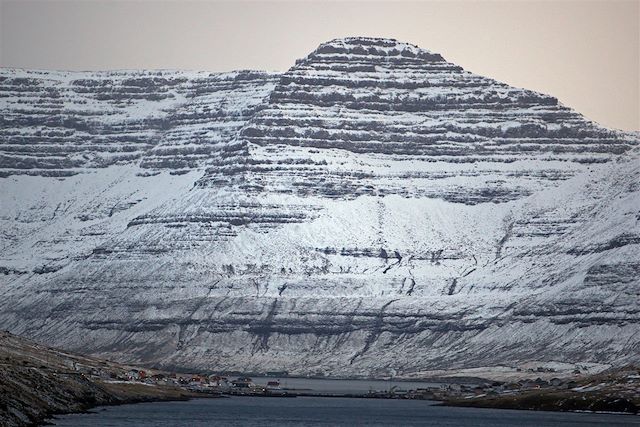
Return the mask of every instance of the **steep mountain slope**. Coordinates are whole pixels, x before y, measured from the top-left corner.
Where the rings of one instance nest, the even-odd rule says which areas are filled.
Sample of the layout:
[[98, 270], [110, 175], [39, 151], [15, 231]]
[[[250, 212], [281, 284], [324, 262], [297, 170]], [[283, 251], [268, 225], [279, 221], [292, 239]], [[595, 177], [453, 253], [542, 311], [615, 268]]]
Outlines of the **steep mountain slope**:
[[0, 264], [0, 273], [30, 274], [55, 271], [75, 259], [87, 257], [101, 241], [124, 228], [131, 219], [186, 191], [202, 173], [202, 169], [260, 107], [275, 85], [276, 75], [250, 71], [223, 73], [156, 71], [151, 72], [129, 71], [87, 73], [31, 71], [5, 69], [0, 72], [0, 177], [0, 193], [4, 202], [0, 205], [0, 248], [3, 260]]
[[139, 159], [143, 168], [195, 168], [206, 162], [220, 146], [234, 137], [238, 130], [260, 107], [275, 84], [276, 75], [261, 72], [245, 71], [222, 73], [167, 71], [121, 71], [88, 73], [35, 71], [4, 69], [0, 77], [1, 102], [0, 135], [2, 143], [0, 154], [0, 176], [23, 174], [45, 176], [70, 176], [91, 168], [130, 163]]
[[[97, 198], [84, 173], [52, 184], [51, 178], [4, 177], [2, 194], [19, 194], [10, 208], [3, 203], [5, 245], [0, 260], [6, 274], [0, 287], [0, 323], [10, 330], [64, 347], [129, 361], [204, 368], [354, 375], [414, 375], [423, 370], [519, 363], [534, 360], [617, 363], [637, 361], [639, 346], [640, 199], [638, 137], [603, 129], [546, 95], [515, 88], [465, 71], [436, 54], [394, 40], [353, 38], [326, 42], [280, 77], [255, 73], [249, 93], [230, 91], [196, 100], [200, 113], [210, 104], [229, 103], [247, 114], [191, 115], [183, 104], [156, 109], [178, 119], [156, 133], [155, 144], [139, 155], [92, 173], [101, 184], [121, 167], [133, 171], [127, 184], [106, 184]], [[65, 184], [78, 191], [75, 213], [61, 213], [63, 220], [105, 211], [101, 200], [117, 200], [116, 214], [92, 221], [101, 232], [92, 238], [50, 220], [38, 229], [32, 213], [38, 202], [23, 194], [28, 182], [37, 192]], [[3, 140], [8, 147], [23, 126], [17, 124]], [[68, 248], [71, 234], [83, 249]], [[9, 93], [9, 102], [21, 102], [17, 91]], [[188, 88], [198, 75], [180, 83]]]

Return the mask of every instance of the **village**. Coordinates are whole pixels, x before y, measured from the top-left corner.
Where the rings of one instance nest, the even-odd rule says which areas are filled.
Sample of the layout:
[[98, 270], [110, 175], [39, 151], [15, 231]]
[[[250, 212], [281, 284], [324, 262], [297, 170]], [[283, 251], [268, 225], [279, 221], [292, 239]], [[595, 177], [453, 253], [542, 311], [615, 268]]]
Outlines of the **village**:
[[615, 391], [617, 395], [627, 397], [629, 402], [640, 399], [640, 373], [636, 368], [619, 372], [614, 375], [586, 381], [586, 378], [577, 374], [569, 378], [549, 377], [552, 372], [542, 368], [533, 372], [546, 374], [545, 378], [525, 379], [503, 382], [478, 379], [439, 381], [420, 388], [411, 388], [403, 387], [403, 381], [389, 381], [388, 386], [359, 391], [339, 392], [313, 389], [314, 378], [307, 379], [309, 386], [305, 388], [288, 386], [286, 377], [261, 377], [255, 380], [245, 375], [238, 376], [206, 373], [190, 374], [132, 368], [127, 371], [99, 370], [94, 365], [85, 374], [103, 382], [116, 383], [144, 384], [150, 386], [174, 386], [207, 397], [243, 396], [266, 397], [301, 397], [305, 396], [392, 399], [408, 399], [429, 400], [457, 404], [471, 404], [475, 401], [484, 403], [518, 397], [554, 393], [564, 393], [582, 397]]
[[0, 336], [15, 346], [14, 352], [9, 354], [7, 360], [17, 359], [14, 364], [37, 367], [43, 365], [61, 375], [83, 378], [95, 384], [102, 384], [108, 389], [148, 389], [147, 395], [169, 390], [190, 397], [222, 398], [235, 396], [292, 398], [309, 396], [326, 397], [429, 400], [446, 405], [554, 410], [590, 410], [637, 413], [640, 400], [640, 367], [632, 365], [620, 368], [608, 369], [596, 374], [587, 373], [587, 367], [576, 367], [572, 370], [559, 371], [547, 365], [513, 369], [511, 377], [489, 379], [478, 377], [437, 377], [411, 381], [400, 379], [330, 379], [326, 375], [314, 377], [295, 377], [286, 372], [247, 373], [237, 372], [210, 372], [188, 373], [121, 364], [116, 362], [75, 355], [44, 348], [34, 353], [34, 346], [4, 332]]
[[487, 379], [476, 377], [427, 377], [411, 380], [395, 378], [377, 379], [330, 379], [327, 374], [310, 377], [295, 377], [286, 372], [245, 373], [239, 372], [216, 372], [184, 373], [139, 366], [74, 354], [43, 346], [5, 331], [0, 331], [0, 425], [25, 425], [22, 420], [30, 420], [31, 425], [43, 422], [53, 414], [84, 411], [94, 406], [204, 398], [234, 398], [238, 399], [319, 397], [324, 398], [405, 399], [424, 401], [424, 405], [441, 405], [557, 411], [585, 411], [627, 413], [637, 413], [640, 405], [640, 366], [608, 369], [597, 373], [586, 373], [586, 369], [557, 371], [547, 365], [511, 369], [509, 375]]

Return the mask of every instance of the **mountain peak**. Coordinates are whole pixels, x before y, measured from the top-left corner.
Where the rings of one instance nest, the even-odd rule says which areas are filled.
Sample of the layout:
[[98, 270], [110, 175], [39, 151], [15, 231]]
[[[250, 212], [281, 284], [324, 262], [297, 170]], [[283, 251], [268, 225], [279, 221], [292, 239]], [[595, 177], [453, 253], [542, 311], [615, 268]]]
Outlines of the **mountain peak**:
[[282, 75], [251, 73], [236, 79], [224, 74], [171, 72], [63, 73], [0, 71], [0, 195], [0, 326], [50, 344], [109, 357], [188, 369], [257, 372], [286, 370], [291, 375], [327, 373], [337, 376], [419, 376], [430, 370], [490, 366], [538, 366], [540, 359], [582, 364], [638, 363], [640, 315], [636, 296], [640, 283], [640, 229], [637, 217], [640, 196], [637, 139], [600, 128], [550, 97], [470, 73], [430, 52], [392, 39], [351, 37], [328, 41]]
[[409, 43], [401, 42], [395, 39], [387, 38], [365, 37], [346, 37], [342, 38], [337, 38], [321, 44], [309, 57], [315, 57], [318, 55], [325, 55], [334, 56], [347, 55], [348, 58], [355, 58], [359, 56], [374, 57], [380, 57], [413, 59], [426, 60], [432, 62], [437, 62], [444, 61], [441, 55], [419, 47]]

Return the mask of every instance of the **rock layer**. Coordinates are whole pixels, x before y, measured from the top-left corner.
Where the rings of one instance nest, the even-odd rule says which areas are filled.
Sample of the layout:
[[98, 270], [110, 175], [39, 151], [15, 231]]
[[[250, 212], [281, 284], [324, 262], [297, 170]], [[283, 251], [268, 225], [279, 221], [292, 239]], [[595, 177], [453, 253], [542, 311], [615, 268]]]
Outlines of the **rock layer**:
[[[2, 207], [3, 235], [0, 320], [7, 329], [65, 347], [134, 362], [198, 368], [288, 372], [298, 374], [414, 376], [425, 370], [555, 360], [566, 362], [627, 363], [640, 355], [638, 288], [640, 229], [640, 166], [637, 136], [601, 128], [550, 97], [471, 74], [434, 53], [389, 39], [347, 38], [325, 43], [282, 75], [246, 72], [217, 75], [187, 74], [167, 92], [187, 99], [158, 105], [144, 117], [162, 117], [159, 129], [147, 118], [137, 123], [149, 138], [121, 144], [134, 155], [98, 165], [91, 162], [67, 165], [77, 135], [64, 136], [58, 144], [68, 153], [50, 170], [79, 172], [59, 182], [39, 163], [21, 163], [4, 158], [0, 166], [8, 176], [0, 184], [13, 202]], [[13, 105], [26, 104], [25, 111], [37, 111], [31, 91], [19, 92], [10, 71], [4, 73], [3, 98], [11, 113], [0, 147], [48, 147], [47, 139], [30, 145], [14, 135], [36, 133], [27, 113], [13, 110]], [[161, 90], [127, 91], [117, 102], [130, 105]], [[52, 77], [44, 72], [32, 85], [45, 88]], [[66, 189], [57, 201], [47, 195], [56, 185]], [[129, 87], [129, 74], [107, 88]], [[45, 113], [53, 118], [70, 114], [64, 109]], [[117, 118], [104, 107], [101, 122]], [[126, 125], [123, 141], [137, 128]], [[34, 158], [49, 160], [45, 149]], [[142, 73], [155, 82], [157, 73]], [[146, 80], [141, 88], [156, 88]], [[129, 123], [129, 114], [117, 119]]]
[[139, 162], [141, 167], [155, 169], [197, 168], [216, 155], [217, 148], [233, 139], [239, 129], [256, 111], [273, 88], [276, 75], [261, 72], [245, 71], [226, 73], [156, 71], [123, 71], [86, 73], [35, 71], [5, 69], [0, 76], [1, 111], [0, 126], [0, 176], [23, 174], [43, 176], [68, 176], [94, 168]]

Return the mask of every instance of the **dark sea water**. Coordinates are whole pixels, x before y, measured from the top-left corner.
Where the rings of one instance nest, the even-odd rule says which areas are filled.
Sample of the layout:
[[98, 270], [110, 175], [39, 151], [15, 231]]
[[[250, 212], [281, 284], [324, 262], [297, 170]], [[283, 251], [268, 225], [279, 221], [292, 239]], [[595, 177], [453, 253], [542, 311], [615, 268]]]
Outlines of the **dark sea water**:
[[53, 422], [57, 426], [119, 427], [124, 426], [187, 426], [191, 427], [214, 426], [390, 426], [475, 426], [481, 427], [500, 426], [533, 427], [560, 426], [640, 426], [640, 416], [578, 413], [564, 413], [462, 408], [434, 406], [433, 402], [414, 400], [383, 400], [379, 399], [303, 397], [293, 398], [245, 397], [232, 397], [215, 399], [197, 399], [186, 402], [147, 403], [104, 408], [97, 408], [94, 413], [61, 416]]

